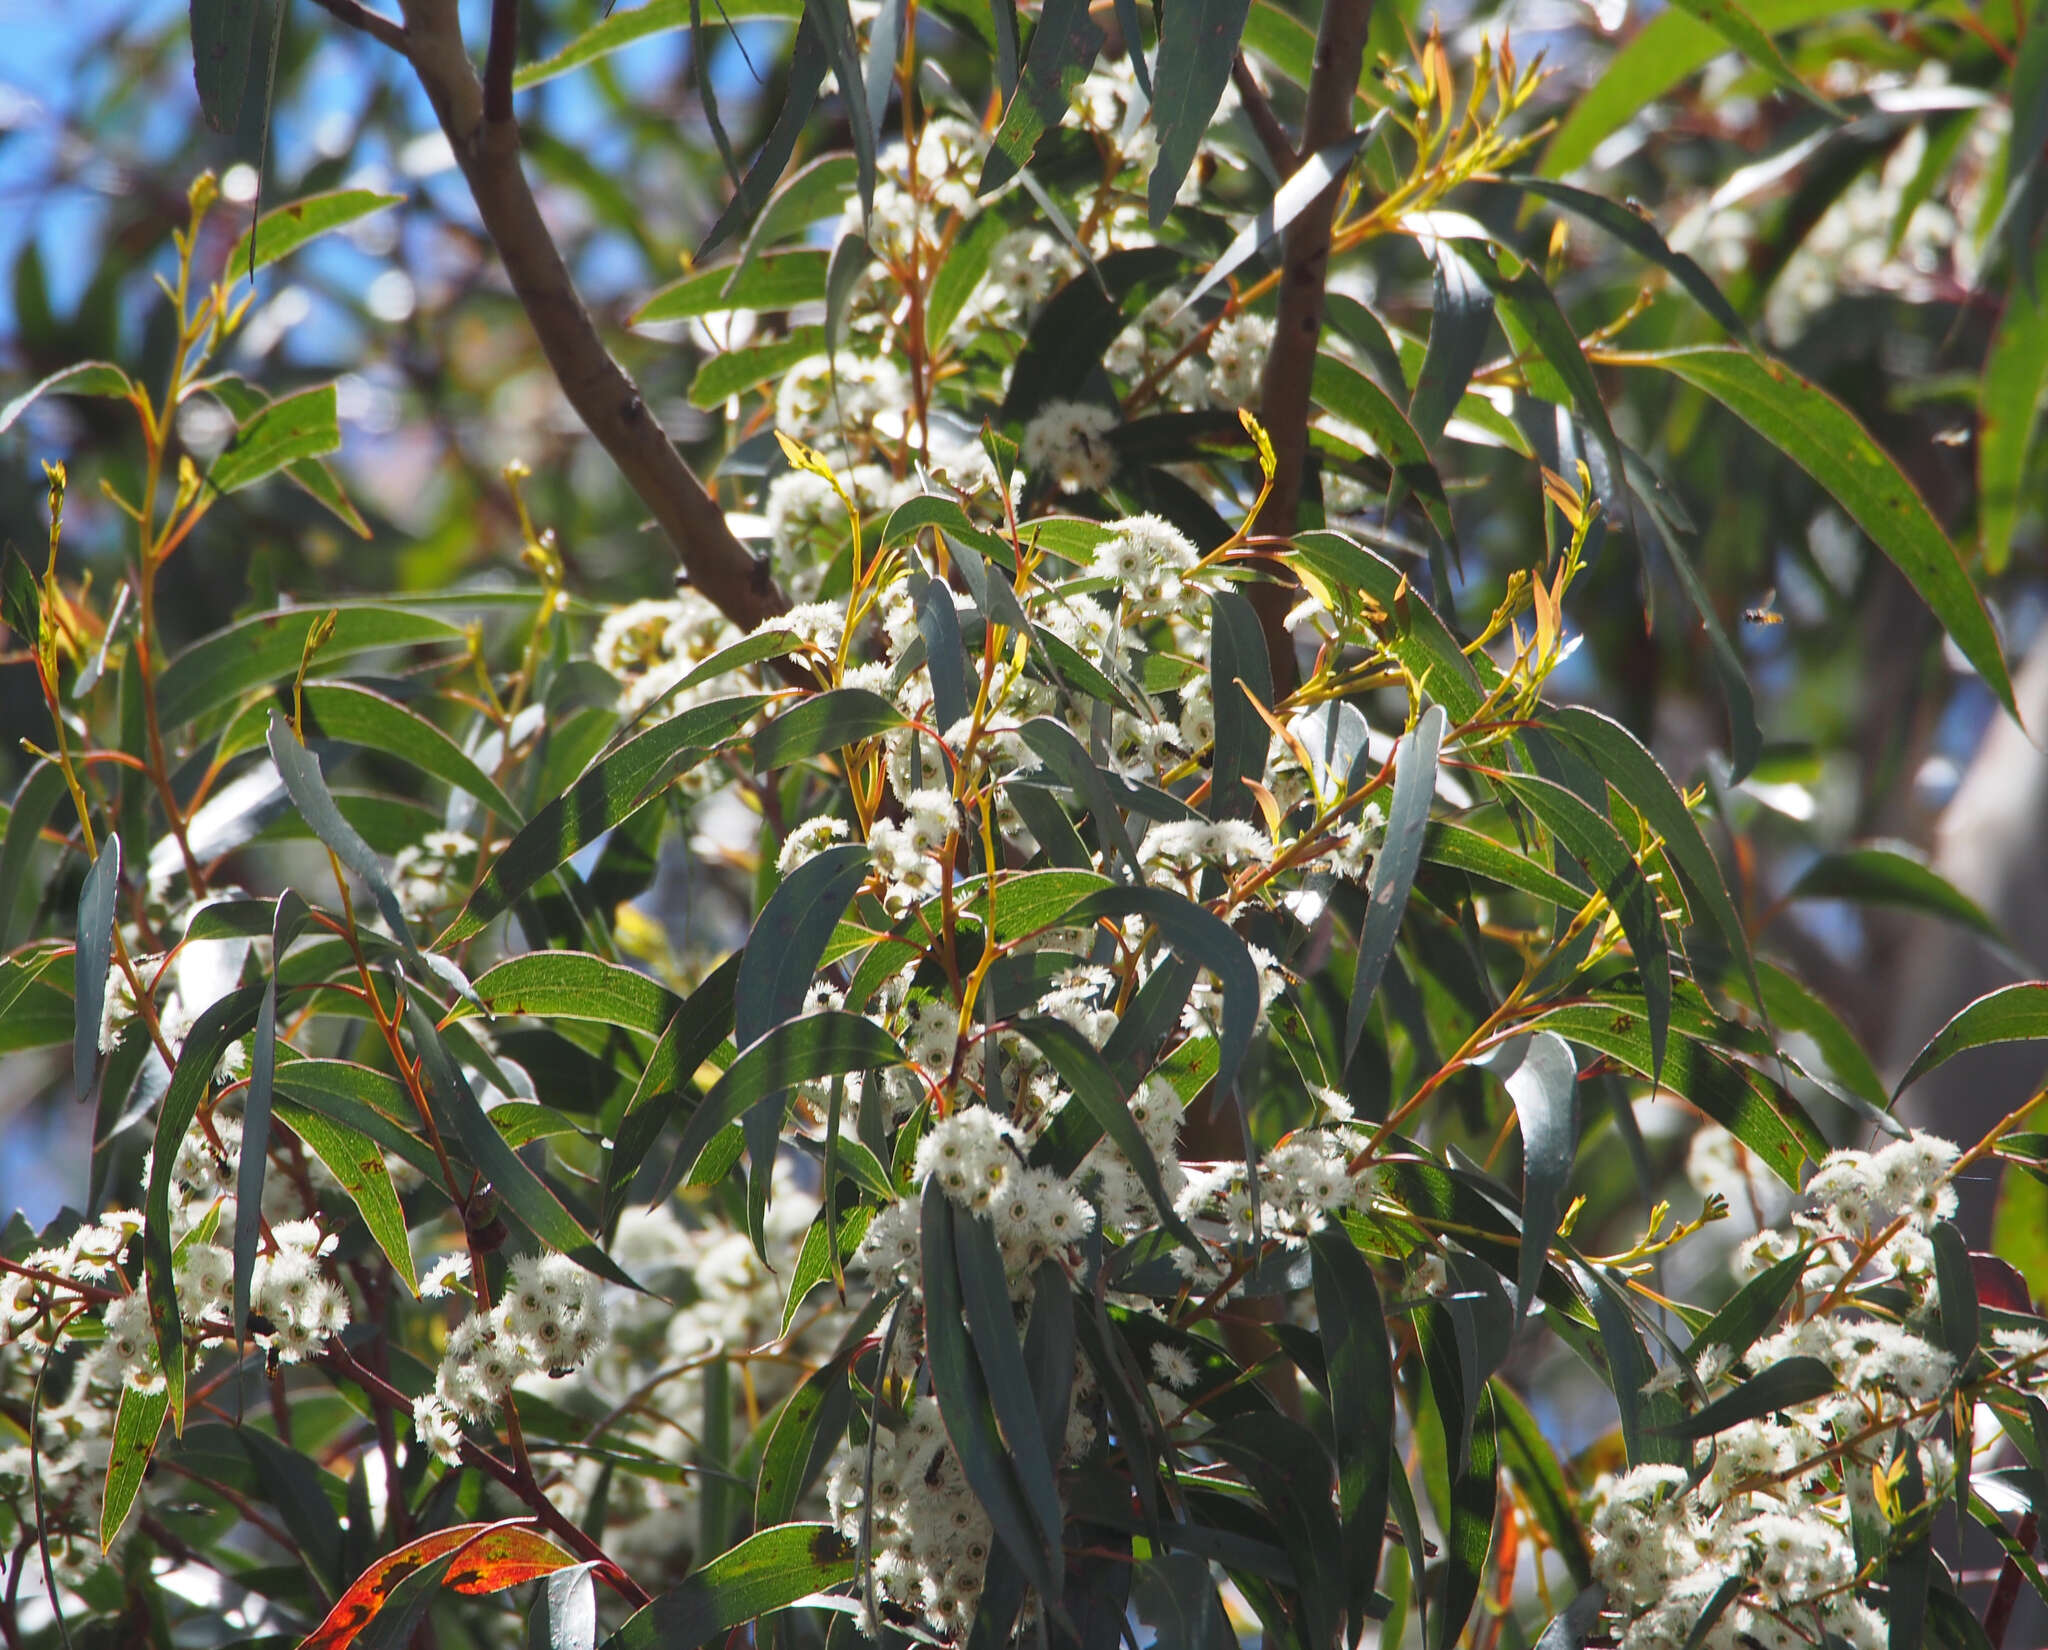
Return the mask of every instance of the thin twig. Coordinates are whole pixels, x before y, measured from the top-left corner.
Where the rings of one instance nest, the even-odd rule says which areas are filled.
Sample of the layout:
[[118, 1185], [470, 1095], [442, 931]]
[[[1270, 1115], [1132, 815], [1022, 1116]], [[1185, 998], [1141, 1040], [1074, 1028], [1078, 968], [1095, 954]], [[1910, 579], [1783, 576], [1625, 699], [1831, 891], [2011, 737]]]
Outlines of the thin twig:
[[353, 0], [313, 0], [316, 4], [347, 26], [370, 36], [391, 49], [405, 55], [408, 49], [404, 28], [399, 23]]
[[[1260, 417], [1272, 442], [1277, 464], [1274, 484], [1254, 527], [1258, 534], [1285, 539], [1296, 531], [1308, 446], [1311, 385], [1325, 306], [1325, 290], [1334, 218], [1343, 183], [1340, 175], [1286, 226], [1275, 335], [1261, 383]], [[1299, 154], [1305, 158], [1349, 136], [1374, 0], [1327, 0], [1320, 23]], [[1295, 598], [1288, 584], [1261, 582], [1248, 588], [1266, 637], [1276, 699], [1294, 691], [1300, 670], [1284, 622]]]
[[[2022, 1577], [2018, 1564], [2008, 1555], [2001, 1567], [1992, 1597], [1987, 1605], [1983, 1621], [1985, 1635], [1995, 1650], [2000, 1650], [2017, 1603]], [[2021, 1517], [2014, 1539], [2025, 1552], [2032, 1553], [2038, 1537], [2038, 1517], [2033, 1510]]]

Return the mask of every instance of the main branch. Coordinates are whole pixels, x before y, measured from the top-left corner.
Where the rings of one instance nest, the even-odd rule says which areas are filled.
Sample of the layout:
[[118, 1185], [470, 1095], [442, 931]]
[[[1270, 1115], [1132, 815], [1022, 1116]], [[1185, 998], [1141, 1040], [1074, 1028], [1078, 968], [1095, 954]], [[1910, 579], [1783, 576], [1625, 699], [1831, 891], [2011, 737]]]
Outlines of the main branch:
[[[1287, 538], [1296, 531], [1307, 458], [1312, 379], [1323, 319], [1332, 226], [1344, 183], [1340, 175], [1288, 225], [1283, 238], [1283, 263], [1274, 342], [1262, 376], [1260, 416], [1273, 443], [1277, 464], [1275, 482], [1255, 525], [1261, 537]], [[1299, 151], [1303, 162], [1350, 135], [1373, 0], [1324, 0]], [[1293, 598], [1285, 585], [1266, 583], [1248, 587], [1266, 638], [1276, 698], [1295, 689], [1300, 670], [1284, 623]]]
[[610, 455], [671, 542], [691, 583], [737, 624], [748, 630], [788, 610], [789, 602], [760, 561], [733, 534], [723, 513], [653, 416], [635, 385], [605, 346], [540, 212], [521, 165], [519, 132], [509, 106], [511, 36], [499, 7], [493, 33], [495, 81], [504, 91], [488, 100], [463, 42], [457, 0], [404, 0], [403, 48], [430, 100], [473, 196], [482, 221], [560, 385], [579, 417]]

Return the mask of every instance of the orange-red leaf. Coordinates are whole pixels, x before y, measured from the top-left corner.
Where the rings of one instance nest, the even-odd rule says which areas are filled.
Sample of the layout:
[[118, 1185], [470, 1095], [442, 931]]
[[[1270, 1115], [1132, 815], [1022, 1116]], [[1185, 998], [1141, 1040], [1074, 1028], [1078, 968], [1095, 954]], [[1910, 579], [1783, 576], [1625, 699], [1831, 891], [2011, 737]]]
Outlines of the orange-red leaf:
[[425, 1565], [450, 1555], [446, 1585], [465, 1593], [489, 1593], [544, 1576], [575, 1563], [573, 1558], [540, 1535], [517, 1522], [510, 1524], [470, 1523], [424, 1535], [376, 1561], [352, 1583], [317, 1629], [301, 1643], [300, 1650], [345, 1650], [383, 1607], [394, 1588]]

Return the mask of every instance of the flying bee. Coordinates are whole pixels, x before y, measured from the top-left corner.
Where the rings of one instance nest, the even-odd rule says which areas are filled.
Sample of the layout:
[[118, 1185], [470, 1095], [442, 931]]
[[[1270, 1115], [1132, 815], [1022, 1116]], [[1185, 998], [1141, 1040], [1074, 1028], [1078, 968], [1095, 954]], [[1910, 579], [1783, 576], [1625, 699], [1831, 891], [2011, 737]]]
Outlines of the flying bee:
[[1783, 624], [1785, 615], [1775, 609], [1776, 591], [1774, 587], [1766, 592], [1760, 605], [1744, 609], [1743, 618], [1750, 623], [1760, 625], [1772, 625]]

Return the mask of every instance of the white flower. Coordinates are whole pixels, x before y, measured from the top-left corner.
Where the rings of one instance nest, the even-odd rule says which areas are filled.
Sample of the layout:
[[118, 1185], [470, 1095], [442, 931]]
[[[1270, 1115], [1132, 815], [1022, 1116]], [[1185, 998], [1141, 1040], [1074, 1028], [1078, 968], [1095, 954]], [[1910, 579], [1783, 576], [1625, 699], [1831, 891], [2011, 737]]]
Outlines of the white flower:
[[452, 1294], [457, 1286], [466, 1284], [470, 1276], [471, 1260], [467, 1251], [448, 1254], [436, 1261], [422, 1277], [420, 1283], [420, 1299], [442, 1299]]
[[1153, 1369], [1163, 1384], [1178, 1391], [1184, 1391], [1192, 1387], [1197, 1377], [1197, 1370], [1192, 1358], [1183, 1350], [1160, 1342], [1152, 1347], [1150, 1357]]
[[1262, 315], [1242, 313], [1223, 320], [1210, 337], [1208, 353], [1212, 364], [1208, 387], [1214, 400], [1226, 407], [1249, 405], [1257, 399], [1265, 362], [1271, 351], [1275, 322]]
[[460, 1422], [449, 1406], [436, 1395], [429, 1392], [415, 1400], [413, 1408], [415, 1435], [438, 1459], [451, 1466], [459, 1464], [463, 1439]]
[[1027, 423], [1020, 452], [1032, 470], [1049, 476], [1064, 492], [1093, 491], [1106, 485], [1116, 468], [1116, 454], [1107, 437], [1121, 422], [1115, 410], [1090, 403], [1053, 400]]
[[802, 864], [813, 858], [832, 842], [842, 840], [848, 836], [849, 828], [845, 821], [833, 816], [817, 816], [798, 825], [787, 836], [777, 856], [777, 874], [785, 878]]

